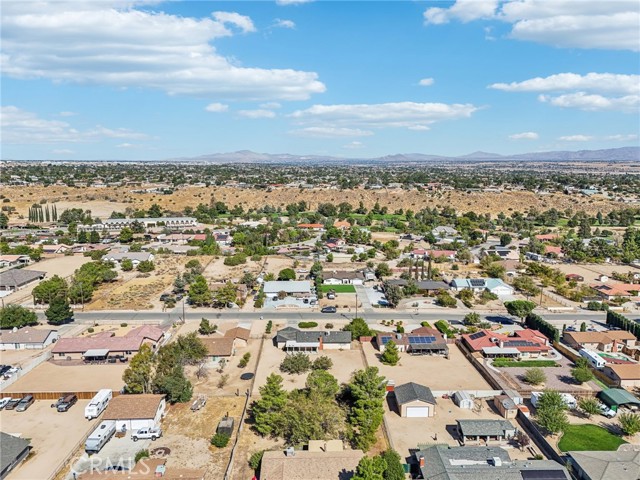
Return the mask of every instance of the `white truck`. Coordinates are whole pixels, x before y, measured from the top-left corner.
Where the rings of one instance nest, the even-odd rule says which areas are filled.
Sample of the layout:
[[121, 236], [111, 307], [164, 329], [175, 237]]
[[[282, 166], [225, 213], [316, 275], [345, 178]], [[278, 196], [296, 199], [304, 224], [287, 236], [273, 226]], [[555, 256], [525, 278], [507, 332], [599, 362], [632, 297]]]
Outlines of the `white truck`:
[[85, 408], [85, 418], [89, 420], [96, 418], [105, 410], [108, 404], [112, 397], [112, 390], [108, 389], [102, 389], [96, 394], [90, 402]]
[[136, 430], [138, 431], [133, 432], [131, 437], [134, 442], [140, 439], [150, 439], [154, 441], [162, 436], [162, 431], [160, 427], [154, 427], [150, 428], [143, 428]]
[[111, 438], [114, 434], [116, 430], [116, 424], [115, 420], [108, 420], [100, 423], [100, 425], [90, 434], [85, 443], [85, 451], [89, 454], [98, 453], [102, 448]]

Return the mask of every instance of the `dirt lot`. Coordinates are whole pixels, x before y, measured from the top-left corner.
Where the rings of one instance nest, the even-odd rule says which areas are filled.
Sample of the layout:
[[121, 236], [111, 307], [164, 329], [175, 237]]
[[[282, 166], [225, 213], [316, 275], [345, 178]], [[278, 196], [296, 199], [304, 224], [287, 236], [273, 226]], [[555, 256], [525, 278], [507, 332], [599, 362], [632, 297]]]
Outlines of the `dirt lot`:
[[[461, 409], [450, 399], [437, 398], [436, 415], [430, 418], [402, 418], [397, 412], [395, 401], [392, 397], [388, 397], [385, 402], [385, 417], [389, 426], [391, 438], [396, 451], [404, 458], [409, 457], [409, 449], [416, 449], [418, 444], [432, 444], [437, 443], [459, 446], [458, 438], [454, 430], [457, 419], [502, 419], [494, 409], [492, 401], [478, 400], [482, 406], [481, 410], [476, 411]], [[512, 459], [527, 459], [526, 453], [522, 453], [511, 445], [505, 445]], [[509, 420], [515, 424], [515, 420]]]
[[458, 390], [492, 390], [490, 386], [465, 358], [455, 345], [449, 345], [450, 359], [437, 356], [412, 356], [404, 353], [400, 353], [400, 363], [394, 367], [383, 365], [378, 358], [379, 353], [371, 343], [365, 343], [363, 346], [369, 365], [378, 367], [382, 376], [394, 380], [396, 385], [412, 382], [423, 384], [436, 391], [447, 391], [454, 392]]
[[[635, 273], [640, 273], [640, 270], [624, 265], [598, 264], [559, 264], [555, 267], [566, 274], [573, 273], [583, 276], [585, 284], [597, 283], [596, 277], [602, 274], [610, 275], [615, 272], [622, 274], [630, 272]], [[610, 280], [609, 283], [622, 283], [615, 280]]]
[[30, 438], [33, 449], [32, 455], [20, 466], [9, 475], [9, 480], [28, 480], [48, 478], [62, 461], [73, 451], [77, 445], [93, 426], [95, 422], [88, 422], [84, 417], [84, 408], [90, 401], [81, 399], [68, 412], [60, 413], [50, 407], [52, 400], [36, 401], [26, 412], [6, 411], [0, 411], [0, 421], [3, 433], [16, 434], [24, 438]]
[[[292, 375], [283, 373], [279, 371], [279, 366], [286, 355], [284, 351], [276, 348], [270, 340], [266, 340], [263, 349], [262, 355], [256, 375], [256, 380], [254, 384], [253, 395], [259, 394], [259, 387], [266, 383], [266, 379], [270, 374], [275, 372], [284, 378], [283, 386], [286, 390], [290, 391], [297, 388], [304, 388], [307, 375]], [[352, 350], [325, 350], [318, 354], [310, 354], [311, 361], [321, 355], [331, 358], [333, 362], [333, 367], [328, 371], [341, 383], [345, 383], [349, 381], [353, 372], [364, 368], [361, 353], [356, 341], [352, 345]]]
[[40, 365], [7, 388], [5, 393], [16, 392], [70, 392], [97, 391], [103, 388], [108, 388], [118, 391], [123, 387], [122, 375], [127, 366], [126, 364], [59, 366], [49, 362], [45, 362]]
[[235, 432], [228, 446], [222, 449], [218, 449], [210, 445], [210, 439], [215, 433], [218, 423], [227, 413], [235, 419], [234, 432], [237, 428], [246, 397], [242, 396], [229, 398], [219, 397], [209, 400], [203, 409], [194, 413], [190, 409], [190, 403], [184, 404], [177, 404], [168, 408], [168, 413], [162, 423], [164, 435], [162, 439], [156, 443], [160, 446], [167, 446], [171, 451], [167, 461], [168, 466], [191, 468], [203, 468], [207, 470], [206, 478], [217, 479], [223, 478], [235, 436]]

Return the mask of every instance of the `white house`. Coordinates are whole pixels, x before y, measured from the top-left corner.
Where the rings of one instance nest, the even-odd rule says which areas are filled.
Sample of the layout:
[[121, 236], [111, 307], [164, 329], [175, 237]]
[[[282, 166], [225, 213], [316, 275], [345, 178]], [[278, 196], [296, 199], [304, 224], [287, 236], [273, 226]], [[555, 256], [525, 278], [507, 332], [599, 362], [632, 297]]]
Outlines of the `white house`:
[[113, 262], [121, 265], [122, 260], [127, 259], [131, 260], [134, 266], [137, 266], [140, 262], [145, 261], [152, 261], [154, 258], [154, 254], [147, 252], [111, 252], [103, 256], [104, 260]]
[[0, 350], [43, 349], [55, 342], [59, 338], [58, 331], [49, 329], [36, 329], [32, 327], [25, 327], [11, 331], [0, 331]]
[[360, 285], [364, 285], [365, 277], [362, 271], [351, 271], [353, 272], [345, 271], [334, 271], [332, 272], [324, 272], [323, 284], [328, 285], [339, 285], [343, 284]]
[[112, 399], [104, 413], [102, 420], [116, 420], [116, 430], [121, 431], [125, 429], [128, 431], [134, 431], [141, 428], [150, 428], [159, 425], [165, 411], [166, 405], [165, 395], [145, 394], [134, 394], [130, 395], [120, 395]]
[[469, 289], [477, 293], [487, 290], [499, 297], [507, 297], [514, 294], [514, 289], [500, 279], [494, 278], [475, 278], [471, 279], [463, 278], [457, 278], [452, 280], [451, 284], [452, 290], [458, 292]]

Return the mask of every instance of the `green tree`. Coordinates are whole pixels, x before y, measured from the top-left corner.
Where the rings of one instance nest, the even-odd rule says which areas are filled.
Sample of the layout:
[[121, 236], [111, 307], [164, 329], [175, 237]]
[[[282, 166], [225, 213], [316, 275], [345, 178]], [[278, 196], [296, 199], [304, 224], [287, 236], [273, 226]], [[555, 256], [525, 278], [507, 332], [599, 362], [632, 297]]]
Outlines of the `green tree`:
[[322, 401], [327, 398], [334, 399], [340, 388], [335, 377], [333, 376], [325, 370], [313, 370], [308, 376], [306, 382], [306, 387], [309, 391], [309, 396], [316, 398], [320, 397], [318, 401]]
[[174, 281], [173, 286], [174, 288], [174, 292], [179, 293], [183, 293], [187, 285], [187, 283], [183, 276], [182, 277], [179, 273], [178, 275]]
[[78, 234], [78, 240], [77, 238], [78, 243], [79, 243], [83, 244], [88, 242], [88, 239], [87, 234], [85, 230], [81, 230]]
[[31, 291], [34, 299], [34, 303], [39, 304], [49, 304], [53, 299], [62, 297], [62, 298], [66, 297], [66, 293], [68, 288], [67, 282], [62, 278], [55, 274], [52, 278], [41, 282]]
[[28, 309], [18, 305], [8, 305], [0, 309], [0, 328], [2, 329], [21, 328], [27, 326], [37, 325], [38, 321], [36, 313]]
[[536, 409], [538, 423], [550, 433], [555, 434], [566, 429], [569, 424], [566, 412], [567, 406], [559, 392], [552, 390], [547, 390], [540, 396]]
[[500, 241], [500, 245], [503, 247], [505, 247], [511, 243], [512, 239], [511, 235], [510, 235], [508, 233], [504, 233], [499, 236]]
[[329, 357], [325, 356], [320, 356], [314, 360], [311, 368], [314, 370], [329, 370], [331, 369], [333, 365], [333, 361]]
[[209, 335], [216, 332], [217, 330], [217, 325], [211, 325], [208, 319], [204, 318], [202, 318], [199, 327], [198, 332], [202, 335]]
[[476, 325], [481, 322], [481, 318], [479, 314], [475, 312], [471, 312], [464, 317], [463, 322], [466, 325]]
[[146, 260], [142, 261], [138, 264], [137, 269], [139, 272], [146, 273], [153, 271], [155, 268], [154, 262], [149, 260]]
[[546, 382], [546, 375], [543, 369], [539, 367], [533, 367], [526, 370], [524, 374], [524, 381], [532, 385], [538, 385], [542, 384]]
[[194, 280], [189, 289], [189, 298], [192, 304], [198, 306], [208, 305], [211, 303], [212, 297], [208, 284], [205, 278], [201, 275], [197, 275]]
[[398, 348], [396, 344], [392, 339], [385, 346], [384, 351], [381, 356], [381, 363], [388, 365], [393, 366], [397, 365], [400, 357]]
[[89, 242], [93, 244], [97, 244], [100, 243], [100, 235], [97, 231], [93, 230], [92, 230], [89, 235]]
[[118, 237], [120, 242], [123, 243], [130, 243], [133, 239], [133, 231], [128, 227], [124, 227], [120, 232]]
[[133, 270], [134, 266], [132, 261], [130, 259], [126, 258], [124, 258], [121, 262], [121, 267], [123, 271], [129, 271]]
[[376, 277], [379, 279], [383, 277], [390, 276], [391, 274], [391, 270], [388, 264], [384, 262], [377, 264], [377, 266], [375, 272]]
[[371, 458], [366, 456], [363, 456], [357, 466], [355, 474], [352, 478], [352, 480], [385, 480], [384, 474], [386, 466], [385, 461], [379, 456]]
[[600, 404], [596, 398], [592, 397], [583, 397], [578, 402], [578, 406], [581, 411], [589, 418], [593, 415], [600, 413]]
[[227, 281], [225, 285], [214, 292], [214, 296], [215, 304], [220, 307], [227, 307], [231, 303], [235, 303], [237, 299], [237, 287], [231, 281]]
[[343, 328], [343, 331], [350, 331], [353, 339], [358, 339], [363, 336], [371, 336], [374, 334], [364, 319], [359, 317], [351, 319], [353, 320]]
[[456, 308], [457, 304], [456, 300], [447, 292], [440, 292], [436, 297], [436, 305], [449, 308]]
[[278, 275], [278, 280], [283, 281], [287, 281], [294, 280], [296, 279], [296, 275], [295, 270], [294, 270], [290, 268], [286, 268], [286, 269], [281, 270]]
[[333, 253], [328, 253], [326, 257], [326, 261], [329, 263], [333, 262], [334, 258], [334, 257]]
[[56, 297], [51, 302], [48, 309], [44, 312], [49, 324], [56, 325], [60, 325], [72, 321], [74, 315], [66, 298]]
[[497, 263], [492, 263], [485, 269], [485, 273], [491, 278], [495, 278], [504, 279], [505, 277], [506, 271], [505, 267], [496, 262]]
[[157, 392], [166, 395], [166, 399], [171, 403], [183, 403], [191, 400], [193, 393], [193, 388], [191, 383], [186, 377], [184, 373], [184, 368], [180, 365], [175, 365], [171, 371], [167, 374], [162, 375], [154, 380]]
[[504, 304], [509, 314], [517, 317], [521, 319], [521, 321], [531, 313], [536, 306], [536, 304], [532, 302], [524, 300], [515, 300], [506, 302]]
[[530, 276], [520, 275], [514, 279], [513, 283], [513, 287], [522, 292], [528, 296], [537, 296], [540, 292], [540, 290]]
[[590, 381], [594, 378], [593, 372], [591, 370], [588, 366], [579, 366], [571, 369], [571, 374], [575, 381], [581, 384]]
[[400, 456], [395, 450], [389, 449], [381, 453], [380, 457], [384, 460], [385, 464], [385, 468], [383, 476], [384, 480], [402, 480], [406, 479]]
[[348, 391], [351, 398], [351, 407], [348, 419], [351, 429], [351, 436], [356, 447], [366, 451], [375, 441], [375, 433], [382, 422], [384, 412], [383, 401], [385, 393], [384, 378], [378, 374], [378, 367], [369, 367], [355, 373], [348, 387]]
[[216, 433], [211, 439], [210, 443], [214, 446], [218, 448], [223, 448], [227, 446], [231, 437], [227, 434], [223, 433]]
[[250, 468], [255, 472], [259, 472], [261, 464], [262, 459], [264, 454], [264, 450], [259, 450], [261, 451], [254, 452], [251, 456], [248, 463], [249, 463]]
[[8, 227], [8, 223], [9, 219], [7, 215], [2, 212], [0, 212], [0, 229], [5, 229]]
[[304, 373], [310, 370], [312, 365], [311, 361], [308, 355], [302, 352], [287, 355], [281, 363], [279, 368], [283, 372], [293, 374], [299, 374]]
[[629, 412], [620, 414], [618, 419], [621, 427], [624, 433], [629, 436], [633, 436], [639, 432], [640, 432], [640, 414], [634, 413]]
[[253, 402], [251, 410], [254, 421], [254, 429], [263, 436], [272, 434], [279, 421], [283, 407], [287, 403], [288, 393], [282, 388], [283, 377], [273, 373], [267, 377], [266, 384], [259, 388], [260, 395], [260, 399]]
[[132, 357], [129, 364], [123, 375], [123, 380], [125, 384], [125, 392], [132, 394], [152, 393], [152, 379], [154, 371], [154, 359], [153, 352], [149, 344], [142, 344], [137, 354]]

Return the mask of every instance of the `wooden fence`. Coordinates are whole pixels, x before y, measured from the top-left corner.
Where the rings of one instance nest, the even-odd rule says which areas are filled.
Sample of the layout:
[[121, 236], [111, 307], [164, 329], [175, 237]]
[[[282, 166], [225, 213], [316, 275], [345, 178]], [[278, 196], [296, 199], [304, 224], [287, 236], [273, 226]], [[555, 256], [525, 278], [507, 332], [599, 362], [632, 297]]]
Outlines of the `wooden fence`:
[[[27, 395], [32, 395], [35, 400], [58, 400], [62, 395], [71, 394], [75, 394], [79, 400], [91, 400], [99, 391], [80, 392], [66, 391], [58, 391], [38, 392], [28, 391], [26, 392], [7, 392], [6, 394], [11, 396], [13, 398], [21, 398]], [[114, 391], [112, 393], [113, 397], [120, 395], [120, 392]]]

